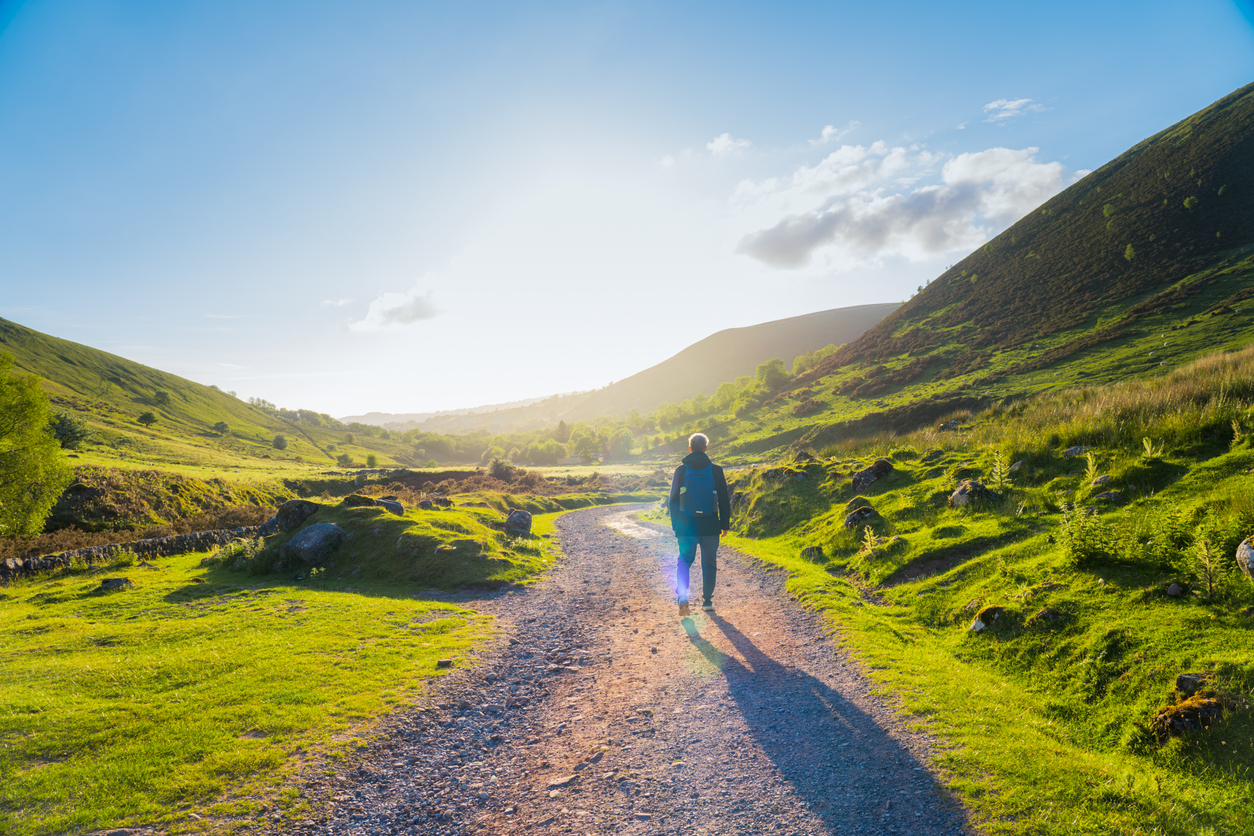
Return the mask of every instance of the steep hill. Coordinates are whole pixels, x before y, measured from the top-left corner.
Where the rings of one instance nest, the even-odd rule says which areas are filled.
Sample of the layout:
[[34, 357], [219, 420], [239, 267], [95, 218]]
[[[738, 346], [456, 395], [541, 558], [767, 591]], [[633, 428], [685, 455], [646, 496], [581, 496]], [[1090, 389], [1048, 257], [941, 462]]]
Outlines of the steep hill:
[[1244, 347], [1252, 336], [1244, 321], [1254, 307], [1254, 173], [1254, 85], [1249, 85], [1139, 144], [1065, 190], [933, 281], [923, 291], [750, 414], [713, 416], [707, 421], [725, 452], [750, 456], [789, 446], [819, 446], [851, 435], [908, 430], [953, 411], [1059, 388], [1162, 375], [1207, 353]]
[[1218, 254], [1254, 241], [1254, 86], [1250, 84], [1132, 148], [1055, 197], [940, 276], [906, 304], [828, 360], [825, 371], [856, 361], [877, 362], [904, 356], [942, 361], [936, 352], [961, 347], [947, 359], [950, 364], [962, 356], [968, 371], [989, 365], [988, 351], [1009, 349], [1090, 322], [1095, 311], [1114, 304], [1140, 302], [1215, 260]]

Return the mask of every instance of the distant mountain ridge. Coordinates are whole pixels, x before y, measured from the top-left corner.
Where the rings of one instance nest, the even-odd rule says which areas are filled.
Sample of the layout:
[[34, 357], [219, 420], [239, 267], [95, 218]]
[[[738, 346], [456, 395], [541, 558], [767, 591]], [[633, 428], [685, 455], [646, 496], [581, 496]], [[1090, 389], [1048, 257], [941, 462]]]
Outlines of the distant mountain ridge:
[[839, 345], [855, 339], [898, 307], [900, 303], [881, 303], [820, 311], [749, 326], [725, 329], [702, 339], [659, 364], [594, 391], [547, 398], [525, 407], [473, 414], [461, 413], [434, 417], [420, 423], [397, 425], [442, 433], [463, 433], [487, 428], [494, 432], [542, 428], [563, 420], [570, 424], [604, 415], [626, 415], [634, 409], [646, 414], [662, 404], [683, 401], [700, 393], [711, 396], [719, 385], [743, 375], [752, 375], [759, 364], [778, 357], [790, 366], [798, 356], [833, 344]]

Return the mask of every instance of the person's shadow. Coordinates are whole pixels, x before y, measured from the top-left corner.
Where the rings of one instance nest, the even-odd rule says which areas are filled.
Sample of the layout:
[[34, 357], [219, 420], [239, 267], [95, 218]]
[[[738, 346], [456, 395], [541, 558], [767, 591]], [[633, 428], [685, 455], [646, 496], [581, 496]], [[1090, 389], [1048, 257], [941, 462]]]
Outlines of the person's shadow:
[[881, 728], [870, 715], [817, 678], [773, 660], [725, 618], [713, 613], [710, 620], [744, 660], [723, 652], [701, 636], [692, 617], [681, 620], [692, 646], [725, 676], [729, 691], [758, 745], [812, 812], [835, 833], [863, 832], [966, 833], [966, 813], [945, 788], [934, 781], [925, 765]]

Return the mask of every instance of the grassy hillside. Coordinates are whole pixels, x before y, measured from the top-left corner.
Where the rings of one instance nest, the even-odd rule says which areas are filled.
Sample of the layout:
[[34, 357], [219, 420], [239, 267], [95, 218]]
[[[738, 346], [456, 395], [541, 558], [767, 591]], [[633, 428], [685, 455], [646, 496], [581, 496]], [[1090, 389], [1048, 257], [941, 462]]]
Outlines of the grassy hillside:
[[[957, 430], [928, 429], [892, 438], [847, 439], [819, 451], [819, 457], [738, 471], [733, 477], [736, 547], [790, 570], [792, 593], [829, 616], [843, 639], [944, 743], [943, 765], [989, 833], [1244, 834], [1254, 829], [1254, 711], [1254, 663], [1247, 649], [1254, 622], [1254, 583], [1240, 572], [1234, 557], [1238, 543], [1254, 534], [1254, 349], [1204, 359], [1152, 380], [1054, 391], [1017, 405], [961, 414]], [[1182, 717], [1203, 704], [1215, 712], [1186, 733], [1166, 734], [1154, 717]], [[976, 479], [993, 492], [982, 502], [954, 508], [948, 500], [963, 479]], [[892, 472], [855, 493], [851, 476], [884, 457]], [[1181, 674], [1201, 674], [1205, 684], [1192, 702], [1176, 682]], [[878, 512], [867, 521], [845, 528], [850, 511], [868, 504]]]
[[[198, 475], [239, 468], [269, 476], [284, 468], [333, 465], [340, 454], [349, 453], [359, 464], [373, 452], [381, 465], [422, 463], [412, 447], [381, 436], [356, 433], [328, 416], [304, 410], [286, 411], [260, 408], [226, 393], [100, 350], [44, 334], [0, 318], [0, 350], [14, 355], [17, 371], [38, 375], [56, 410], [80, 416], [95, 434], [80, 454], [85, 463], [147, 467], [155, 465], [192, 468]], [[137, 420], [146, 412], [157, 419], [148, 427]], [[287, 447], [278, 450], [274, 445], [275, 436], [283, 436]], [[224, 423], [227, 430], [214, 429]]]
[[1143, 142], [1074, 185], [955, 266], [870, 330], [786, 385], [754, 409], [710, 413], [701, 424], [710, 428], [723, 454], [749, 460], [768, 451], [826, 444], [845, 437], [906, 430], [938, 420], [947, 412], [1079, 384], [1156, 377], [1211, 352], [1245, 346], [1251, 333], [1245, 321], [1254, 307], [1254, 226], [1246, 222], [1254, 213], [1254, 88], [1252, 84]]

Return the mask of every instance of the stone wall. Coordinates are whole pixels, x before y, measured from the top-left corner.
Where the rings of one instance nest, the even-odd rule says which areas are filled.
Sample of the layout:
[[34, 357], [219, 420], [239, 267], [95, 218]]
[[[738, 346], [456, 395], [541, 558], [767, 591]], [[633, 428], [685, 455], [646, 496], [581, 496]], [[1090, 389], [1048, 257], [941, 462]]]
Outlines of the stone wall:
[[28, 558], [11, 558], [0, 561], [0, 582], [7, 582], [17, 578], [74, 566], [91, 566], [110, 562], [116, 554], [124, 550], [132, 551], [141, 557], [159, 557], [218, 548], [237, 538], [252, 538], [273, 532], [273, 520], [263, 525], [201, 532], [115, 544], [96, 546], [55, 554]]

